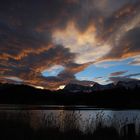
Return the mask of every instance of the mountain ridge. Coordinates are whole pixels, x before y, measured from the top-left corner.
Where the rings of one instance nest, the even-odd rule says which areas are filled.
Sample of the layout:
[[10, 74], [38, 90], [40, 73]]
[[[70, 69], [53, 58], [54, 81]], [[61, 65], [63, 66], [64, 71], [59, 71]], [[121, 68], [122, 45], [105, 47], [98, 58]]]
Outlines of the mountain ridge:
[[134, 89], [136, 87], [140, 87], [140, 80], [136, 80], [138, 81], [120, 81], [116, 84], [112, 83], [110, 83], [106, 85], [102, 85], [98, 83], [96, 83], [92, 86], [85, 86], [71, 83], [71, 84], [66, 85], [66, 88], [65, 86], [64, 90], [68, 90], [72, 92], [77, 92], [86, 91], [86, 90], [90, 92], [97, 91], [110, 90], [116, 88], [132, 89]]
[[[70, 83], [65, 86], [64, 89], [59, 89], [55, 91], [67, 90], [65, 91], [76, 92], [83, 92], [87, 90], [91, 90], [91, 92], [96, 91], [111, 90], [109, 89], [120, 88], [129, 89], [133, 89], [137, 87], [140, 87], [140, 80], [136, 80], [138, 81], [119, 81], [117, 84], [111, 83], [104, 85], [98, 84], [100, 83], [95, 82], [94, 85], [85, 86], [80, 84], [74, 83]], [[33, 89], [39, 91], [39, 90], [44, 91], [52, 91], [48, 89], [39, 89], [34, 87], [36, 86], [22, 84], [18, 84], [0, 83], [0, 93], [3, 89], [12, 88], [21, 88], [21, 87]]]
[[[44, 90], [35, 88], [27, 85], [22, 85], [4, 84], [0, 84], [0, 104], [13, 104], [20, 105], [18, 104], [31, 105], [37, 104], [40, 105], [80, 105], [93, 106], [99, 108], [129, 108], [140, 109], [140, 81], [136, 81], [138, 82], [119, 82], [119, 83], [115, 85], [111, 84], [105, 85], [96, 84], [90, 87], [78, 85], [73, 84], [72, 86], [68, 85], [65, 89], [62, 90], [52, 91], [44, 89]], [[77, 90], [76, 92], [73, 90]]]

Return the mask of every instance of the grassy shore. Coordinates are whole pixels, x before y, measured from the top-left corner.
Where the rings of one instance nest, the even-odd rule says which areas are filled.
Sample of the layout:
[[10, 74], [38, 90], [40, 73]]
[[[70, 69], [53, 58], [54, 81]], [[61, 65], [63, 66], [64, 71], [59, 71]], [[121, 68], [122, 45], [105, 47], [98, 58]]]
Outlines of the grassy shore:
[[[36, 127], [33, 126], [37, 124], [31, 124], [31, 120], [33, 116], [28, 112], [29, 113], [15, 113], [11, 114], [6, 112], [7, 111], [4, 111], [0, 113], [0, 138], [2, 138], [2, 140], [12, 140], [10, 139], [19, 140], [60, 140], [58, 139], [65, 140], [74, 140], [72, 139], [81, 140], [106, 140], [104, 139], [111, 140], [139, 140], [140, 138], [140, 133], [138, 129], [136, 134], [135, 126], [136, 120], [137, 119], [135, 116], [133, 124], [127, 124], [127, 119], [126, 117], [126, 121], [122, 122], [115, 117], [111, 118], [110, 119], [108, 115], [108, 123], [105, 123], [104, 117], [104, 113], [103, 112], [97, 113], [95, 118], [89, 118], [85, 120], [82, 119], [80, 112], [75, 112], [62, 114], [62, 113], [58, 115], [57, 116], [52, 113], [48, 114], [49, 115], [42, 114], [42, 118], [40, 118], [41, 125], [35, 128]], [[83, 122], [84, 126], [80, 124]], [[110, 123], [109, 125], [107, 124]]]

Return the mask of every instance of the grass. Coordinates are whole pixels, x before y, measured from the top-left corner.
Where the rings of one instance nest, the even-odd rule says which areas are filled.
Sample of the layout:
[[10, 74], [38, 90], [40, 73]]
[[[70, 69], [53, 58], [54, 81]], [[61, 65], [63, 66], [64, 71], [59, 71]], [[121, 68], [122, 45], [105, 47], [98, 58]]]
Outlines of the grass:
[[[59, 140], [57, 139], [66, 140], [71, 140], [75, 139], [86, 140], [106, 140], [104, 139], [113, 140], [128, 140], [133, 139], [131, 140], [136, 140], [140, 139], [140, 132], [138, 128], [137, 132], [138, 130], [137, 134], [135, 130], [135, 125], [137, 121], [137, 117], [133, 117], [133, 124], [131, 125], [125, 125], [129, 122], [127, 116], [124, 121], [118, 120], [116, 116], [110, 117], [109, 115], [106, 119], [104, 116], [104, 112], [100, 112], [96, 114], [96, 117], [88, 116], [90, 117], [84, 120], [83, 120], [82, 116], [80, 112], [76, 112], [66, 113], [61, 112], [60, 114], [56, 115], [52, 113], [45, 115], [43, 112], [41, 115], [42, 117], [34, 122], [33, 124], [32, 120], [33, 114], [30, 113], [32, 112], [22, 112], [10, 113], [6, 111], [1, 111], [0, 114], [0, 137], [4, 140], [12, 140], [10, 139], [19, 140]], [[36, 127], [35, 127], [37, 122], [41, 124]], [[127, 130], [128, 132], [125, 131]]]

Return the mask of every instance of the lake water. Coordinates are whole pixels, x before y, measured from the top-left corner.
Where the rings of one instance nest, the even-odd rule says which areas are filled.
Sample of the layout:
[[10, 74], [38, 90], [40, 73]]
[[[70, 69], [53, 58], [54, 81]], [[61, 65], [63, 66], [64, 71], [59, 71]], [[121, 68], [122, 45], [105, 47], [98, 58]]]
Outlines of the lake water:
[[89, 125], [93, 124], [95, 125], [91, 127], [96, 127], [96, 125], [100, 122], [105, 125], [111, 125], [115, 126], [118, 130], [125, 125], [131, 123], [135, 124], [136, 128], [136, 130], [138, 130], [140, 125], [140, 110], [128, 110], [112, 109], [96, 108], [92, 106], [69, 106], [43, 105], [0, 105], [0, 116], [1, 118], [6, 116], [13, 119], [14, 118], [18, 117], [22, 117], [28, 115], [29, 119], [28, 121], [34, 129], [36, 129], [45, 124], [44, 121], [47, 118], [51, 123], [49, 124], [54, 125], [61, 125], [59, 126], [63, 128], [65, 123], [69, 122], [67, 121], [69, 120], [78, 122], [79, 125], [81, 130], [85, 130], [87, 126], [87, 124]]

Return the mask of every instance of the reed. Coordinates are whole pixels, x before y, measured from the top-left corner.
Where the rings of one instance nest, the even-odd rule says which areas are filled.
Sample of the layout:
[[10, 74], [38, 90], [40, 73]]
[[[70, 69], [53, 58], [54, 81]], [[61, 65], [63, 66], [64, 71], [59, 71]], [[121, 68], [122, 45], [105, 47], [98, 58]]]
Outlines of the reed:
[[[56, 140], [60, 139], [65, 140], [77, 139], [84, 140], [92, 139], [97, 140], [102, 140], [106, 139], [111, 140], [121, 140], [126, 139], [130, 140], [130, 138], [134, 140], [136, 140], [140, 139], [140, 129], [136, 130], [139, 132], [135, 133], [131, 133], [133, 128], [130, 128], [130, 133], [125, 133], [125, 127], [123, 130], [123, 126], [127, 127], [128, 118], [126, 117], [123, 122], [120, 120], [118, 120], [116, 116], [111, 117], [109, 116], [105, 119], [104, 115], [106, 115], [102, 111], [96, 114], [96, 118], [91, 115], [87, 119], [83, 120], [82, 115], [80, 112], [74, 112], [61, 113], [57, 115], [55, 115], [51, 113], [47, 115], [43, 113], [41, 115], [42, 117], [37, 121], [41, 122], [39, 127], [35, 130], [31, 124], [31, 120], [33, 116], [34, 115], [29, 112], [31, 111], [24, 113], [19, 111], [18, 113], [8, 113], [5, 111], [1, 111], [0, 114], [0, 137], [4, 140], [12, 140], [10, 139], [19, 140]], [[138, 117], [134, 117], [133, 121], [134, 126], [137, 122]], [[124, 131], [123, 136], [121, 132], [121, 131]]]

